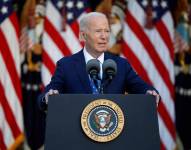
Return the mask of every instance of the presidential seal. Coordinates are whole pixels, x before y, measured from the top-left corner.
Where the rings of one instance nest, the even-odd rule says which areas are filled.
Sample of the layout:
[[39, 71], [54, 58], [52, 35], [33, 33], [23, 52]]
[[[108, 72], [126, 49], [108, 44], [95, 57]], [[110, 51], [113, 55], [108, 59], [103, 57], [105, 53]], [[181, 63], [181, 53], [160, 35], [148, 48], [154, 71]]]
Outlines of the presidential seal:
[[119, 136], [123, 129], [124, 125], [124, 116], [122, 111], [120, 107], [115, 103], [109, 100], [103, 99], [98, 99], [100, 100], [96, 100], [88, 104], [83, 111], [81, 117], [81, 125], [83, 130], [88, 137], [93, 140], [99, 142], [107, 142], [113, 140]]

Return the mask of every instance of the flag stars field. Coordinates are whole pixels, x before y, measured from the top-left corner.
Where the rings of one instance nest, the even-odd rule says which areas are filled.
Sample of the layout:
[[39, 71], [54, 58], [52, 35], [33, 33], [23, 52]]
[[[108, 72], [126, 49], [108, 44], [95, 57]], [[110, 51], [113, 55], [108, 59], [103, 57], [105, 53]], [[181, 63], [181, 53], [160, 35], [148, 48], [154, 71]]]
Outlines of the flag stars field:
[[2, 15], [3, 14], [6, 14], [8, 12], [8, 8], [5, 6], [3, 6], [1, 10]]

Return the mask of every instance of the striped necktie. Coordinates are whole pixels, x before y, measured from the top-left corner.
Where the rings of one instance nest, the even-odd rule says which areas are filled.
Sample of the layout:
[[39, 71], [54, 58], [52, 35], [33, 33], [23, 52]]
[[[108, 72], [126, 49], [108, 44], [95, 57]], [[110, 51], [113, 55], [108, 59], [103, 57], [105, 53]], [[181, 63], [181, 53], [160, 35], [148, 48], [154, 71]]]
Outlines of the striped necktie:
[[[91, 79], [90, 78], [90, 83], [92, 91], [92, 94], [99, 94], [99, 89], [97, 89], [101, 87], [99, 87], [100, 85], [99, 81], [100, 83], [101, 81], [100, 80], [96, 80], [95, 82]], [[97, 86], [96, 87], [96, 85], [97, 85]]]

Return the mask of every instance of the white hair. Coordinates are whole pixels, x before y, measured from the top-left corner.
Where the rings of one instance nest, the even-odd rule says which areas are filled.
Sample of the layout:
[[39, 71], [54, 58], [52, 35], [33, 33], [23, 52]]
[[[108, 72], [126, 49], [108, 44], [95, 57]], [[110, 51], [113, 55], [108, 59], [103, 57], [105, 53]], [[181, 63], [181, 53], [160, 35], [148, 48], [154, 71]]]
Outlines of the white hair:
[[91, 12], [87, 14], [86, 14], [83, 16], [82, 16], [81, 20], [80, 18], [79, 27], [80, 31], [85, 31], [87, 29], [88, 25], [89, 19], [93, 17], [105, 17], [107, 19], [106, 15], [102, 13], [98, 12]]

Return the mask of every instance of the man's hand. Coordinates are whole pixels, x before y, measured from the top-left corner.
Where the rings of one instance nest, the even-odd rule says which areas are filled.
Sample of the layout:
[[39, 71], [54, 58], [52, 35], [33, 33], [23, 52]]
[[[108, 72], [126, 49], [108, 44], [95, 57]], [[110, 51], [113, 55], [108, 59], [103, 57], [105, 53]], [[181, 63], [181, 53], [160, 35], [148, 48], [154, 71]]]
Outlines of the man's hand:
[[149, 94], [155, 96], [157, 106], [157, 108], [160, 100], [160, 95], [154, 90], [147, 90], [146, 94]]
[[48, 104], [48, 100], [49, 96], [55, 94], [59, 94], [58, 90], [56, 90], [50, 89], [45, 95], [45, 103]]

